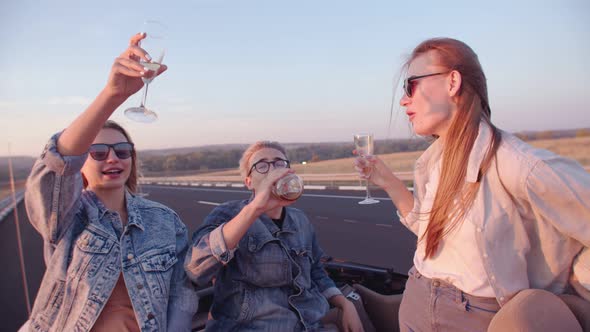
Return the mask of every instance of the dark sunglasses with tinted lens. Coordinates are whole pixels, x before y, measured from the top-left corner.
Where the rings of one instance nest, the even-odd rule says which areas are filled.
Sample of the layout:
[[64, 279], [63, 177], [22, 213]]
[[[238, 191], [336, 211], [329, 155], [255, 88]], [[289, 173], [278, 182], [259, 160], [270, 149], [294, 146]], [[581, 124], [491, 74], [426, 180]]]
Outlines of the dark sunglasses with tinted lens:
[[411, 76], [409, 77], [404, 80], [403, 88], [405, 93], [409, 98], [412, 97], [415, 87], [417, 83], [416, 80], [420, 79], [433, 76], [440, 75], [448, 73], [449, 72], [438, 72], [440, 73], [425, 74], [427, 75]]
[[102, 144], [104, 143], [96, 144], [92, 144], [89, 149], [89, 153], [92, 158], [97, 161], [101, 161], [106, 160], [109, 154], [109, 150], [112, 148], [116, 155], [120, 159], [127, 159], [131, 157], [134, 149], [133, 143], [125, 142], [119, 142], [121, 143], [109, 144]]

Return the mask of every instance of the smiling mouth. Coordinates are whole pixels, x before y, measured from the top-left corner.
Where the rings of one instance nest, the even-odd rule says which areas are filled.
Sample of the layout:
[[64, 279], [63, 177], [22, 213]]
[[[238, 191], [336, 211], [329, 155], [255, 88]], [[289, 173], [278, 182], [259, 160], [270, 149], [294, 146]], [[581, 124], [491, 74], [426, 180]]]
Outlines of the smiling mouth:
[[103, 174], [108, 175], [117, 175], [122, 173], [124, 171], [122, 170], [110, 170], [102, 172]]

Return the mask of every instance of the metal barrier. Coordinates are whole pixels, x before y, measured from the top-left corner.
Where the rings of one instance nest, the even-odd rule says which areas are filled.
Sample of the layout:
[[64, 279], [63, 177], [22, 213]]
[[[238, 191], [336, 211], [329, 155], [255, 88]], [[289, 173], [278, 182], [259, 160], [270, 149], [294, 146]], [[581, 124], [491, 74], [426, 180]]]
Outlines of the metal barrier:
[[0, 222], [2, 222], [7, 215], [11, 213], [16, 206], [24, 199], [24, 190], [20, 190], [22, 191], [17, 192], [15, 196], [16, 198], [16, 202], [13, 201], [13, 199], [12, 195], [11, 195], [0, 201]]

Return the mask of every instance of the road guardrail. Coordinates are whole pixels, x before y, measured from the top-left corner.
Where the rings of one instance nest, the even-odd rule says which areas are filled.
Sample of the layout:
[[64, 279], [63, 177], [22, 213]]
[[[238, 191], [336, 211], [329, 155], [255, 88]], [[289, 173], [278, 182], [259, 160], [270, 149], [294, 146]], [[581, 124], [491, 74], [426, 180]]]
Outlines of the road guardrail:
[[2, 222], [7, 215], [11, 213], [16, 206], [24, 199], [24, 190], [21, 190], [15, 194], [16, 202], [13, 201], [13, 199], [12, 195], [9, 196], [0, 201], [0, 222]]

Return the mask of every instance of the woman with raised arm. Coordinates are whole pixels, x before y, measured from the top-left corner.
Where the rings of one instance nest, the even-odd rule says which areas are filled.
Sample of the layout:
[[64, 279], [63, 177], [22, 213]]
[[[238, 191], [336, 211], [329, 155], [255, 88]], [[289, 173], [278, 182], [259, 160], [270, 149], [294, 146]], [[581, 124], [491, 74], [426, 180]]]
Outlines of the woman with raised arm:
[[189, 331], [198, 300], [182, 266], [188, 243], [186, 227], [170, 208], [137, 196], [137, 155], [129, 135], [122, 127], [108, 119], [118, 106], [142, 87], [142, 77], [161, 74], [167, 68], [163, 65], [156, 74], [139, 64], [139, 60], [150, 61], [150, 56], [138, 45], [146, 34], [137, 34], [131, 38], [129, 47], [114, 62], [106, 86], [84, 112], [64, 130], [51, 138], [28, 178], [25, 200], [29, 219], [43, 238], [46, 270], [29, 319], [22, 327], [21, 331]]
[[[590, 247], [590, 175], [577, 163], [544, 150], [534, 148], [493, 125], [485, 75], [474, 51], [463, 42], [448, 37], [425, 40], [415, 48], [406, 64], [407, 77], [404, 81], [404, 95], [401, 101], [416, 134], [436, 138], [432, 144], [415, 163], [413, 195], [406, 187], [378, 157], [356, 158], [355, 165], [360, 174], [386, 191], [397, 208], [400, 221], [419, 238], [399, 313], [401, 331], [487, 331], [516, 331], [543, 330], [578, 331], [590, 322], [590, 303], [578, 295], [564, 294], [572, 292], [568, 283], [576, 257], [583, 249]], [[578, 257], [578, 279], [590, 287], [590, 264], [587, 255]]]
[[206, 218], [203, 224], [193, 235], [193, 246], [189, 249], [185, 265], [189, 277], [199, 286], [206, 286], [214, 279], [214, 299], [211, 310], [211, 315], [206, 327], [206, 331], [315, 331], [329, 328], [321, 322], [329, 307], [329, 303], [337, 308], [341, 321], [336, 323], [345, 332], [364, 331], [354, 304], [345, 298], [326, 273], [321, 262], [323, 253], [319, 245], [312, 225], [302, 211], [288, 206], [294, 202], [276, 198], [271, 189], [278, 180], [292, 172], [284, 147], [277, 142], [259, 141], [245, 150], [240, 161], [240, 172], [248, 189], [252, 190], [254, 196], [247, 200], [226, 202], [213, 210]]

